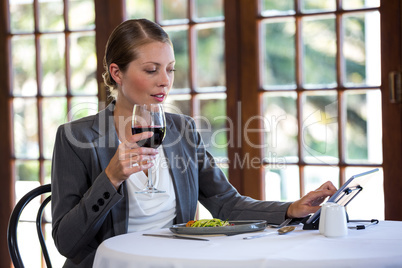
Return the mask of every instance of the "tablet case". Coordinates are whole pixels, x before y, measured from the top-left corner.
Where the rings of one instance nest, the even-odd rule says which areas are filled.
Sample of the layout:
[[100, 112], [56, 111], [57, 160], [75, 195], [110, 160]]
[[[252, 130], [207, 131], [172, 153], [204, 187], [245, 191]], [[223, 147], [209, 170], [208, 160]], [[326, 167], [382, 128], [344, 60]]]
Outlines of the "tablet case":
[[[345, 206], [351, 202], [363, 189], [364, 184], [368, 181], [371, 176], [366, 176], [376, 172], [380, 170], [377, 168], [358, 174], [354, 175], [347, 181], [344, 184], [334, 195], [329, 198], [327, 202], [334, 202], [339, 204]], [[302, 221], [304, 230], [314, 230], [319, 228], [319, 220], [321, 208], [315, 214], [305, 217]]]

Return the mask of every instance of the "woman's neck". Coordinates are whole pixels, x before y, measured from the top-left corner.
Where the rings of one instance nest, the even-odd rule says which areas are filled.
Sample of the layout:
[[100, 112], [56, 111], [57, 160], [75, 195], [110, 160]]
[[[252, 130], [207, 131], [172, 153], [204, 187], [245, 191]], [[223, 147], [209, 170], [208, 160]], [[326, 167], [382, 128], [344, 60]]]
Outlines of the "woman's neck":
[[127, 138], [125, 137], [130, 137], [132, 134], [131, 122], [132, 114], [132, 109], [129, 109], [121, 105], [119, 105], [119, 101], [116, 101], [115, 109], [114, 110], [114, 114], [115, 128], [120, 141], [124, 142]]

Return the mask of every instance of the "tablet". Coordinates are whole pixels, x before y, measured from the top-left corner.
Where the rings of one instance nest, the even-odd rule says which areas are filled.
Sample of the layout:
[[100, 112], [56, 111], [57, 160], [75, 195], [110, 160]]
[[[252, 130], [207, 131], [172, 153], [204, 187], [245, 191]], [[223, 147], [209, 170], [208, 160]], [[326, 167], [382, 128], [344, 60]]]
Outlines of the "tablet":
[[[373, 176], [369, 176], [380, 170], [377, 168], [358, 174], [354, 175], [349, 179], [340, 187], [336, 193], [329, 198], [327, 202], [334, 202], [339, 204], [345, 206], [350, 203], [353, 199], [359, 192], [363, 190], [364, 184]], [[304, 224], [305, 225], [303, 229], [318, 229], [318, 222], [320, 214], [321, 209], [320, 209], [307, 219]]]

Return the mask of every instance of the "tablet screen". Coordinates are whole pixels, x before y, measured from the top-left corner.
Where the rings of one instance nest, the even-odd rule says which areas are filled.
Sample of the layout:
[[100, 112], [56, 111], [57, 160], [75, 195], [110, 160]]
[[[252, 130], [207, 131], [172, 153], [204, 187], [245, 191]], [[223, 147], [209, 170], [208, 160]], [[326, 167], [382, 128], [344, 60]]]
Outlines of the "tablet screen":
[[[380, 170], [377, 168], [358, 174], [354, 175], [343, 184], [334, 195], [329, 198], [327, 202], [334, 202], [344, 206], [351, 202], [354, 197], [362, 190], [365, 183], [369, 180], [371, 176], [368, 176]], [[310, 224], [316, 222], [319, 218], [320, 213], [321, 209], [319, 209], [316, 213], [311, 216], [306, 222], [306, 224]]]

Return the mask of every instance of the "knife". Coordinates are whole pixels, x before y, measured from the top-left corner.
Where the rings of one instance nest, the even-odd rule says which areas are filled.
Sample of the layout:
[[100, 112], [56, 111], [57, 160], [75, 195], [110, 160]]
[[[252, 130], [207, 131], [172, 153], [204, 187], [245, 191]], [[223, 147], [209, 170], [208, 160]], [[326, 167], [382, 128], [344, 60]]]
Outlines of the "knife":
[[209, 241], [208, 239], [195, 237], [190, 237], [178, 235], [172, 234], [173, 235], [159, 234], [143, 234], [143, 236], [147, 236], [162, 237], [166, 238], [183, 239], [190, 240], [205, 241]]
[[263, 237], [274, 234], [278, 234], [275, 232], [271, 232], [269, 233], [264, 233], [256, 235], [244, 237], [242, 238], [245, 240], [253, 239]]
[[266, 236], [273, 234], [277, 234], [282, 235], [292, 231], [295, 230], [295, 226], [287, 226], [280, 228], [277, 232], [261, 233], [261, 234], [250, 236], [244, 237], [242, 238], [246, 240], [258, 238]]

